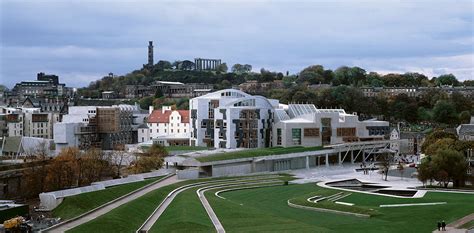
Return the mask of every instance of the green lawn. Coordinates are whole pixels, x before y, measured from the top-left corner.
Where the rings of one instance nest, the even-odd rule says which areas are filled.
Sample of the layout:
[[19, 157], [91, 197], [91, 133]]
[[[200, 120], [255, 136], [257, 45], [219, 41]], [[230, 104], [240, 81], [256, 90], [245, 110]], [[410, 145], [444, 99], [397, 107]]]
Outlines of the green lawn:
[[316, 147], [295, 147], [281, 148], [283, 147], [264, 148], [254, 149], [231, 152], [221, 153], [200, 157], [195, 158], [201, 162], [208, 162], [226, 160], [244, 158], [248, 158], [264, 156], [275, 155], [303, 152], [311, 151], [315, 151], [324, 149], [321, 145]]
[[[227, 232], [431, 232], [436, 226], [437, 221], [444, 220], [449, 223], [474, 212], [474, 194], [460, 194], [429, 192], [422, 198], [413, 199], [388, 197], [376, 195], [353, 193], [340, 201], [354, 203], [354, 208], [364, 210], [373, 209], [376, 214], [369, 218], [363, 218], [292, 208], [287, 205], [287, 200], [292, 199], [296, 200], [315, 195], [330, 195], [339, 191], [321, 188], [313, 184], [266, 187], [221, 193], [226, 199], [217, 198], [213, 193], [219, 190], [206, 191], [206, 196]], [[185, 181], [158, 189], [119, 207], [100, 217], [67, 232], [134, 232], [147, 218], [170, 191], [182, 185], [207, 180], [207, 179]], [[151, 232], [215, 232], [214, 228], [195, 192], [195, 188], [183, 192], [175, 199], [152, 228]], [[404, 207], [389, 208], [379, 208], [379, 204], [419, 203], [421, 202], [448, 202], [446, 205]], [[340, 206], [335, 207], [328, 204], [325, 208], [346, 208]], [[288, 175], [283, 180], [292, 179]], [[344, 209], [349, 211], [358, 212], [353, 209]]]
[[[304, 206], [320, 208], [353, 213], [362, 214], [373, 216], [378, 213], [374, 209], [365, 207], [357, 206], [352, 206], [337, 204], [331, 201], [325, 200], [315, 203], [306, 201], [308, 198], [316, 196], [324, 197], [328, 197], [334, 194], [340, 193], [340, 190], [328, 189], [320, 189], [316, 192], [314, 192], [307, 194], [290, 199], [291, 203]], [[347, 194], [351, 192], [343, 192], [343, 194]], [[337, 201], [341, 201], [341, 199]]]
[[[163, 187], [159, 189], [150, 192], [141, 197], [122, 205], [103, 215], [97, 218], [70, 230], [67, 232], [109, 232], [113, 233], [118, 232], [135, 232], [143, 223], [167, 195], [173, 190], [183, 185], [210, 180], [212, 179], [198, 179], [196, 180], [190, 180], [184, 181]], [[211, 180], [235, 179], [237, 177], [225, 177], [221, 178], [217, 178]], [[193, 225], [189, 224], [189, 229], [193, 230]], [[283, 179], [290, 179], [286, 175]], [[195, 204], [201, 204], [197, 198], [197, 202]], [[174, 201], [171, 205], [177, 205]], [[194, 205], [193, 209], [199, 209]], [[187, 197], [183, 197], [185, 201]], [[206, 227], [204, 223], [202, 227]], [[180, 198], [181, 193], [177, 198]]]
[[[435, 193], [431, 192], [421, 199], [409, 199], [395, 198], [366, 194], [354, 193], [350, 196], [339, 201], [354, 203], [358, 207], [375, 209], [379, 214], [369, 218], [363, 218], [292, 208], [287, 205], [287, 200], [299, 196], [316, 192], [322, 189], [314, 184], [298, 185], [282, 186], [245, 190], [223, 193], [226, 200], [219, 199], [209, 192], [207, 196], [213, 208], [227, 232], [263, 232], [268, 231], [301, 232], [431, 232], [436, 226], [437, 221], [444, 220], [448, 223], [474, 212], [474, 199], [474, 195], [468, 194]], [[412, 203], [417, 202], [444, 202], [449, 202], [445, 205], [404, 207], [392, 208], [378, 208], [380, 204]]]
[[205, 210], [197, 196], [196, 191], [199, 188], [192, 188], [179, 194], [175, 199], [160, 217], [150, 230], [150, 232], [183, 232], [187, 231], [198, 232], [213, 232], [215, 229]]
[[147, 180], [132, 183], [115, 186], [102, 190], [86, 193], [81, 194], [65, 198], [61, 204], [53, 210], [53, 216], [57, 217], [61, 217], [63, 219], [70, 219], [108, 202], [133, 191], [157, 180], [163, 177], [156, 177], [158, 178], [145, 179]]
[[169, 152], [172, 151], [194, 151], [206, 150], [210, 149], [206, 147], [192, 146], [168, 146], [164, 148]]

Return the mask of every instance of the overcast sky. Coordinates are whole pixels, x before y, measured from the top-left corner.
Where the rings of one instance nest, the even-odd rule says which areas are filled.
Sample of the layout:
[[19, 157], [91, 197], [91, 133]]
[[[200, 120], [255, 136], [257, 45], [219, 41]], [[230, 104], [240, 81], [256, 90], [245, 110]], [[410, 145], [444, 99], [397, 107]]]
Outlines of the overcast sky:
[[149, 40], [155, 41], [155, 60], [192, 60], [196, 57], [221, 59], [230, 66], [236, 63], [249, 63], [256, 72], [262, 68], [277, 71], [295, 73], [312, 64], [321, 64], [328, 68], [334, 69], [342, 65], [362, 67], [368, 71], [387, 72], [421, 72], [431, 77], [446, 73], [453, 73], [461, 80], [474, 79], [474, 4], [472, 0], [460, 1], [451, 0], [441, 1], [432, 0], [382, 1], [343, 0], [309, 1], [125, 1], [101, 1], [97, 0], [81, 1], [38, 0], [20, 1], [0, 0], [1, 40], [0, 83], [10, 87], [22, 80], [34, 80], [38, 72], [57, 74], [68, 86], [81, 87], [111, 72], [121, 75], [141, 67], [147, 60], [147, 45]]

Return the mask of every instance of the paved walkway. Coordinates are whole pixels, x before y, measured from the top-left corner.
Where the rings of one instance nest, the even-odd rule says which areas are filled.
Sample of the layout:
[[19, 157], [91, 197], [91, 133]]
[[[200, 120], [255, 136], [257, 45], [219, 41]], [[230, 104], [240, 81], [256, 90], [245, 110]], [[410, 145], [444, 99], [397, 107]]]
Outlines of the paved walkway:
[[328, 166], [330, 167], [321, 166], [308, 169], [302, 169], [290, 171], [288, 172], [292, 174], [301, 179], [292, 182], [297, 183], [304, 183], [320, 181], [329, 181], [336, 180], [353, 179], [357, 179], [364, 182], [370, 182], [377, 183], [381, 185], [385, 185], [390, 186], [395, 189], [403, 189], [415, 187], [424, 185], [418, 179], [414, 178], [408, 178], [404, 177], [403, 179], [399, 176], [388, 176], [388, 180], [386, 181], [382, 179], [382, 175], [374, 171], [370, 171], [368, 175], [364, 175], [363, 172], [359, 172], [355, 171], [356, 168], [360, 168], [359, 164], [345, 164], [342, 166], [336, 165]]
[[114, 209], [122, 205], [138, 198], [152, 191], [171, 184], [179, 182], [176, 175], [172, 175], [174, 176], [169, 177], [142, 190], [124, 198], [106, 205], [79, 218], [65, 223], [53, 228], [53, 229], [44, 232], [64, 232], [68, 230], [90, 221], [100, 216], [105, 214]]
[[456, 229], [467, 223], [471, 221], [474, 221], [474, 213], [471, 214], [466, 216], [453, 222], [448, 224], [446, 227], [446, 231], [440, 231], [436, 230], [432, 232], [434, 233], [438, 233], [440, 232], [447, 233], [466, 233], [467, 231], [467, 229]]

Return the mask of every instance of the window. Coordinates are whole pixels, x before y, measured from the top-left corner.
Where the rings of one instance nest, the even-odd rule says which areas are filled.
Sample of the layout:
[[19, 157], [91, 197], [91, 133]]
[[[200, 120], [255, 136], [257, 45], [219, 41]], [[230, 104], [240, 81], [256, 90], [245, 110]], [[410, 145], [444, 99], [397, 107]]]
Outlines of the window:
[[340, 137], [351, 137], [356, 136], [356, 128], [337, 128], [337, 136]]
[[180, 129], [177, 129], [177, 133], [180, 133]]
[[282, 135], [281, 134], [281, 130], [279, 127], [277, 130], [277, 145], [281, 145]]
[[293, 128], [292, 131], [292, 137], [293, 145], [301, 145], [301, 129], [299, 128]]
[[319, 129], [317, 128], [305, 128], [304, 131], [304, 136], [307, 137], [319, 137]]

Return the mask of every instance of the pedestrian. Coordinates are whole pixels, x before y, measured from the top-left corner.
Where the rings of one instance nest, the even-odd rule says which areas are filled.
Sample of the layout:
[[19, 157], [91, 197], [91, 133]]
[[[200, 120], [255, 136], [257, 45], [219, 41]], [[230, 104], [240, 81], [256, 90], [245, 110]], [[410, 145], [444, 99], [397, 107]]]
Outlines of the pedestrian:
[[437, 225], [438, 231], [441, 231], [441, 222], [439, 221], [438, 220]]
[[446, 227], [445, 229], [446, 225], [446, 224], [444, 220], [442, 222], [442, 231], [446, 231]]

